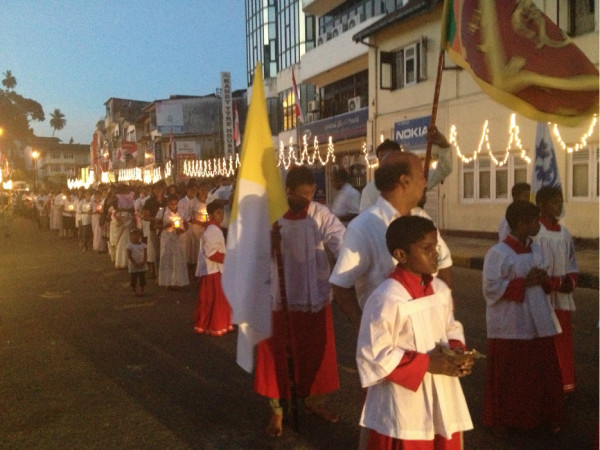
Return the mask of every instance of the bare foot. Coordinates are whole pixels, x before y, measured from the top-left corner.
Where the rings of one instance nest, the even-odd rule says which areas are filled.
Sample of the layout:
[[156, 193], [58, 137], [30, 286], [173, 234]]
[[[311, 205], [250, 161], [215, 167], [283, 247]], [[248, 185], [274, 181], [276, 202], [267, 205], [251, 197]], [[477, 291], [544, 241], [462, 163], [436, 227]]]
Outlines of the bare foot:
[[278, 414], [272, 413], [269, 424], [266, 429], [267, 434], [274, 437], [280, 437], [283, 431], [282, 426], [282, 422], [283, 416], [282, 414]]
[[314, 414], [324, 420], [328, 422], [335, 423], [339, 421], [339, 415], [329, 410], [325, 406], [314, 404], [316, 405], [305, 405], [305, 411], [310, 414]]

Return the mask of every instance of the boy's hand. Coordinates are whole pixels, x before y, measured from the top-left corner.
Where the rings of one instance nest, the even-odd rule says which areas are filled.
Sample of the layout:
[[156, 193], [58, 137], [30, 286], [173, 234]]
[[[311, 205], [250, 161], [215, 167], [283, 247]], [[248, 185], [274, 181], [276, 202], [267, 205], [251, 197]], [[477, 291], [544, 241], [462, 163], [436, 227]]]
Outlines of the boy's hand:
[[440, 345], [436, 345], [436, 347], [429, 353], [430, 359], [427, 371], [433, 374], [438, 374], [457, 377], [467, 375], [470, 371], [470, 366], [467, 367], [466, 363], [462, 362], [456, 358], [445, 353]]
[[546, 280], [548, 276], [546, 271], [540, 268], [534, 267], [529, 272], [525, 278], [525, 285], [528, 287], [539, 285], [543, 284]]
[[564, 293], [569, 293], [573, 292], [574, 288], [574, 286], [571, 278], [567, 276], [565, 276], [561, 285], [559, 289], [559, 292]]

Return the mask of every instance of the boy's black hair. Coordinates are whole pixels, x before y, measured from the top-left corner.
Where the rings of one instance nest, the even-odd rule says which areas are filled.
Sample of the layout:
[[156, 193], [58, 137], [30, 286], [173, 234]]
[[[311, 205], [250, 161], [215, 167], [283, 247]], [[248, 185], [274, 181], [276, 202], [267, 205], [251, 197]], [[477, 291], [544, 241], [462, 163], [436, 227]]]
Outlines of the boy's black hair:
[[562, 189], [558, 187], [548, 186], [542, 186], [535, 196], [535, 201], [538, 206], [542, 203], [549, 201], [549, 200], [558, 196], [562, 196]]
[[512, 230], [516, 229], [519, 223], [528, 222], [539, 217], [540, 211], [537, 206], [527, 201], [518, 200], [510, 204], [507, 208], [505, 215], [505, 217], [509, 225]]
[[402, 146], [401, 148], [400, 144], [395, 141], [389, 139], [385, 139], [376, 149], [376, 154], [377, 158], [380, 158], [382, 152], [391, 151], [402, 151]]
[[301, 185], [315, 185], [315, 180], [314, 176], [312, 172], [308, 167], [304, 166], [292, 166], [288, 172], [285, 182], [286, 187], [290, 189], [294, 189]]
[[206, 208], [208, 214], [213, 214], [216, 210], [220, 209], [224, 209], [224, 206], [221, 200], [217, 199], [209, 203]]
[[418, 242], [424, 238], [426, 234], [437, 230], [435, 224], [430, 220], [420, 216], [403, 216], [394, 220], [389, 226], [386, 232], [386, 243], [389, 253], [393, 254], [394, 250], [399, 248], [408, 252], [411, 244]]
[[518, 197], [522, 194], [528, 191], [531, 191], [531, 185], [528, 183], [524, 182], [520, 182], [514, 184], [511, 190], [511, 194], [513, 199]]
[[180, 200], [177, 194], [170, 194], [167, 199], [167, 203], [171, 203], [169, 202], [174, 201], [180, 202], [178, 201]]

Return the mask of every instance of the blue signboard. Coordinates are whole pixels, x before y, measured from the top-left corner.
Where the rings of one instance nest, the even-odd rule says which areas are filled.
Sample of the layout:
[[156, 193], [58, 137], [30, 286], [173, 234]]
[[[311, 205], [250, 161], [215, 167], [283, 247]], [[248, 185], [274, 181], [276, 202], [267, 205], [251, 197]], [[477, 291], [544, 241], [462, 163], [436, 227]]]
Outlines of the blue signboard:
[[425, 148], [427, 144], [427, 134], [431, 119], [431, 115], [394, 123], [394, 140], [402, 145], [406, 149]]
[[320, 143], [326, 143], [330, 135], [334, 141], [349, 139], [366, 135], [366, 126], [368, 118], [368, 108], [364, 108], [356, 111], [346, 113], [333, 117], [306, 124], [300, 127], [300, 133], [302, 136], [306, 135], [310, 144], [316, 135]]

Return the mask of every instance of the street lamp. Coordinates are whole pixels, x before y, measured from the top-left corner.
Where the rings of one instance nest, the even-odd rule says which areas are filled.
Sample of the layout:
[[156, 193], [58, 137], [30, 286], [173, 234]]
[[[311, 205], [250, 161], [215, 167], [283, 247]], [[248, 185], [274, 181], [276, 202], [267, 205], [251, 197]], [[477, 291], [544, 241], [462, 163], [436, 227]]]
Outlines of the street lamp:
[[37, 162], [40, 155], [40, 154], [37, 150], [33, 150], [31, 155], [33, 159], [34, 163], [34, 190], [37, 191], [37, 181], [38, 177], [37, 170]]

